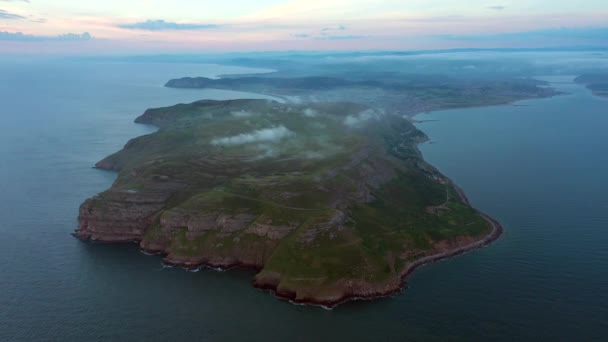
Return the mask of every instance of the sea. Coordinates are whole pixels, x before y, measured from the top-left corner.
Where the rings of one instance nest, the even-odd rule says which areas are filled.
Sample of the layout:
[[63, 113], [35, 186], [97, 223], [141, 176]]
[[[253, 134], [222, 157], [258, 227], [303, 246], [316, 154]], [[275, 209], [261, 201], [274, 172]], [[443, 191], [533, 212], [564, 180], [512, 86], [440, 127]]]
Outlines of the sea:
[[222, 272], [205, 268], [193, 273], [177, 268], [164, 268], [159, 257], [142, 254], [135, 245], [111, 245], [84, 243], [69, 235], [76, 229], [79, 203], [110, 186], [117, 174], [92, 168], [95, 162], [120, 149], [130, 138], [153, 132], [155, 128], [133, 123], [133, 119], [149, 108], [208, 99], [265, 98], [269, 96], [218, 90], [187, 90], [162, 87], [169, 78], [264, 72], [268, 71], [207, 64], [145, 63], [97, 61], [2, 59], [0, 63], [0, 341], [427, 341], [605, 341], [608, 333], [608, 99], [593, 96], [587, 89], [572, 82], [573, 77], [546, 77], [555, 88], [567, 94], [550, 98], [521, 101], [512, 105], [440, 111], [418, 115], [419, 126], [431, 139], [420, 147], [424, 157], [463, 188], [474, 206], [501, 221], [507, 233], [490, 247], [418, 269], [409, 279], [403, 292], [388, 298], [347, 303], [332, 310], [289, 304], [251, 286], [253, 271], [237, 270]]

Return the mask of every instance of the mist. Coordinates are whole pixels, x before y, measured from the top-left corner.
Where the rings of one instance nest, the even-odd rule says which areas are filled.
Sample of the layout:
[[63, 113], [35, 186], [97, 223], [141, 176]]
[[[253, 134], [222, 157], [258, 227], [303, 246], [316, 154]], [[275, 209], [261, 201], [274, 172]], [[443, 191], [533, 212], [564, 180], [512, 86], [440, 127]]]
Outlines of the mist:
[[249, 133], [245, 133], [233, 136], [220, 138], [216, 138], [211, 141], [211, 145], [231, 146], [254, 143], [260, 142], [275, 143], [287, 138], [294, 136], [296, 134], [283, 126], [274, 127], [263, 129], [253, 131]]

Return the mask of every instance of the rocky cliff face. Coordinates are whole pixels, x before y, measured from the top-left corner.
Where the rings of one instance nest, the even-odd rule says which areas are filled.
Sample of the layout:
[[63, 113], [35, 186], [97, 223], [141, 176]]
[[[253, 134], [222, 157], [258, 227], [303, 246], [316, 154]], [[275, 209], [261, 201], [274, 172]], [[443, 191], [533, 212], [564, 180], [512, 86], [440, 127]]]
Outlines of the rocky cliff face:
[[146, 230], [156, 219], [156, 217], [164, 207], [171, 193], [161, 193], [143, 192], [133, 193], [121, 190], [110, 190], [101, 195], [87, 200], [81, 206], [79, 212], [79, 228], [76, 232], [76, 236], [96, 241], [109, 242], [119, 242], [140, 241], [143, 237]]
[[222, 267], [245, 266], [259, 269], [254, 284], [296, 301], [332, 305], [350, 298], [382, 295], [398, 290], [403, 276], [417, 259], [438, 253], [443, 254], [482, 239], [490, 233], [492, 227], [461, 199], [449, 181], [420, 159], [415, 147], [421, 135], [407, 120], [350, 104], [287, 105], [263, 100], [202, 101], [187, 105], [149, 110], [136, 121], [160, 126], [159, 132], [131, 140], [124, 149], [98, 163], [97, 167], [120, 172], [111, 189], [85, 201], [79, 210], [79, 228], [74, 235], [82, 239], [107, 242], [138, 242], [144, 251], [165, 254], [164, 263], [190, 268], [203, 266]]

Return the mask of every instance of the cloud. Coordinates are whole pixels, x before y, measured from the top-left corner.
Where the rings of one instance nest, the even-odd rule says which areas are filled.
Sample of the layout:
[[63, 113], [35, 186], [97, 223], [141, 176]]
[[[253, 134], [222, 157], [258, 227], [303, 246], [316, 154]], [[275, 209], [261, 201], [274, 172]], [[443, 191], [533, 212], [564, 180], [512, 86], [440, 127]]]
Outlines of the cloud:
[[229, 137], [219, 138], [213, 139], [211, 142], [212, 145], [218, 145], [231, 146], [254, 143], [264, 142], [268, 143], [277, 142], [285, 138], [295, 135], [292, 131], [281, 125], [270, 128], [258, 130], [251, 132]]
[[25, 34], [21, 32], [8, 32], [0, 31], [0, 41], [25, 41], [29, 42], [52, 41], [88, 41], [94, 38], [87, 32], [80, 34], [70, 33], [54, 36], [42, 36]]
[[25, 17], [20, 15], [8, 12], [4, 10], [0, 10], [0, 19], [25, 19]]
[[488, 6], [487, 9], [497, 11], [501, 11], [507, 8], [504, 6], [497, 5], [495, 6]]
[[303, 112], [303, 115], [306, 117], [313, 118], [318, 116], [319, 115], [318, 111], [315, 110], [310, 108], [306, 108]]
[[421, 23], [425, 24], [428, 23], [444, 23], [463, 22], [471, 19], [465, 16], [461, 15], [444, 15], [442, 16], [436, 16], [416, 17], [412, 17], [401, 19], [399, 20], [404, 22]]
[[304, 101], [299, 96], [295, 96], [283, 95], [282, 97], [287, 100], [288, 103], [299, 104], [300, 104]]
[[302, 39], [307, 38], [317, 40], [348, 40], [361, 39], [366, 37], [364, 36], [356, 35], [334, 34], [331, 33], [334, 32], [346, 31], [348, 28], [343, 25], [333, 26], [325, 27], [321, 29], [316, 33], [309, 34], [307, 33], [292, 34], [293, 37]]
[[493, 34], [458, 35], [436, 35], [434, 37], [446, 40], [479, 41], [495, 41], [509, 39], [517, 40], [522, 39], [529, 39], [533, 38], [542, 39], [556, 39], [563, 40], [568, 39], [591, 40], [605, 41], [606, 37], [608, 37], [608, 27], [601, 27], [599, 28], [565, 28], [516, 32], [512, 32]]
[[252, 112], [244, 110], [241, 110], [237, 111], [233, 111], [232, 110], [231, 115], [237, 118], [245, 118], [250, 117], [254, 115]]
[[321, 40], [354, 40], [367, 38], [365, 36], [357, 35], [327, 35], [325, 36], [317, 37], [314, 39]]
[[323, 32], [330, 31], [343, 31], [347, 29], [344, 25], [337, 25], [339, 26], [331, 27], [326, 27], [320, 30]]
[[344, 122], [347, 126], [354, 127], [358, 126], [363, 123], [372, 119], [378, 119], [382, 114], [383, 113], [370, 109], [368, 109], [356, 115], [351, 115], [347, 116]]
[[368, 36], [356, 35], [332, 35], [328, 33], [325, 31], [320, 31], [322, 32], [318, 35], [312, 34], [295, 34], [291, 35], [295, 38], [302, 39], [326, 40], [352, 40], [363, 39], [367, 37]]
[[118, 25], [118, 27], [126, 29], [144, 30], [151, 31], [183, 30], [188, 30], [211, 29], [217, 28], [220, 26], [213, 24], [206, 24], [186, 23], [182, 23], [168, 22], [164, 20], [146, 20], [148, 21], [129, 24]]
[[306, 151], [301, 154], [301, 155], [303, 158], [310, 159], [323, 159], [327, 157], [324, 153], [317, 151]]

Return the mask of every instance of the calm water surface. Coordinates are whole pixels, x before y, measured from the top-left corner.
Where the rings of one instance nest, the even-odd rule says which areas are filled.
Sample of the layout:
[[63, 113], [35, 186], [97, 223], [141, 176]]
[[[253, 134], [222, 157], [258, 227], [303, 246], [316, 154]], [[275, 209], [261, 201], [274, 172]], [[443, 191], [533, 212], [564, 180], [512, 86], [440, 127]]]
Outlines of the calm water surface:
[[186, 340], [263, 340], [318, 341], [329, 340], [416, 341], [529, 340], [551, 339], [602, 340], [608, 333], [608, 180], [608, 100], [591, 96], [584, 88], [567, 82], [555, 85], [573, 94], [549, 99], [525, 101], [513, 106], [456, 110], [432, 113], [417, 118], [438, 120], [419, 125], [434, 142], [420, 146], [426, 158], [464, 187], [475, 205], [503, 222], [508, 233], [492, 247], [421, 269], [410, 278], [410, 288], [391, 299], [347, 304], [332, 311], [286, 304], [250, 287], [252, 273], [244, 271], [217, 272], [208, 270], [192, 273], [177, 269], [162, 269], [159, 258], [142, 255], [135, 247], [83, 244], [69, 235], [76, 227], [77, 206], [86, 198], [111, 186], [115, 174], [90, 168], [97, 161], [121, 148], [127, 140], [153, 130], [131, 122], [147, 108], [207, 98], [220, 99], [263, 96], [232, 92], [166, 89], [161, 86], [169, 78], [194, 75], [207, 76], [245, 71], [241, 69], [208, 65], [30, 62], [1, 62], [0, 72], [0, 341]]

